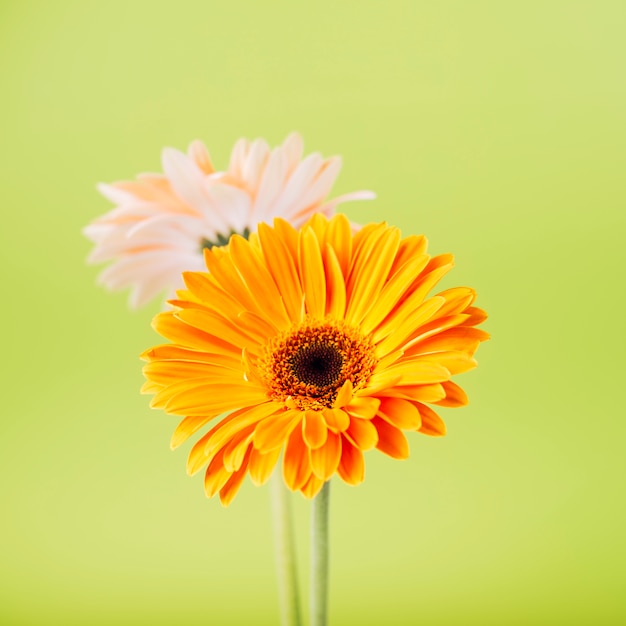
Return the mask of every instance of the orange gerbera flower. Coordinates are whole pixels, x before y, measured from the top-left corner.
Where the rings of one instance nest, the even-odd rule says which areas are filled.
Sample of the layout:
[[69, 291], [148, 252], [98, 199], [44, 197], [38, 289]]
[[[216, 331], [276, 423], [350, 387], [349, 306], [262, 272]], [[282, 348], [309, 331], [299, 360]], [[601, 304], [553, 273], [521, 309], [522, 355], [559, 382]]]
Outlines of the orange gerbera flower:
[[204, 486], [209, 498], [218, 493], [224, 506], [231, 502], [247, 472], [255, 484], [265, 483], [283, 451], [283, 478], [288, 487], [312, 498], [335, 473], [351, 485], [364, 480], [364, 451], [375, 448], [394, 458], [404, 459], [410, 453], [404, 431], [418, 431], [428, 435], [445, 435], [445, 425], [429, 404], [456, 408], [467, 403], [466, 395], [451, 377], [477, 366], [472, 354], [488, 335], [475, 327], [487, 317], [483, 311], [473, 306], [475, 291], [465, 287], [450, 289], [428, 298], [428, 292], [454, 264], [451, 254], [429, 257], [423, 235], [402, 239], [398, 229], [384, 224], [370, 224], [354, 234], [347, 218], [338, 214], [330, 220], [317, 213], [299, 231], [277, 218], [273, 227], [262, 223], [249, 240], [234, 235], [227, 247], [204, 250], [208, 272], [185, 272], [186, 290], [179, 291], [174, 310], [157, 315], [153, 327], [172, 343], [158, 346], [141, 355], [146, 360], [144, 392], [156, 394], [150, 405], [183, 417], [171, 440], [174, 449], [221, 414], [227, 413], [191, 448], [187, 467], [190, 475], [206, 467]]

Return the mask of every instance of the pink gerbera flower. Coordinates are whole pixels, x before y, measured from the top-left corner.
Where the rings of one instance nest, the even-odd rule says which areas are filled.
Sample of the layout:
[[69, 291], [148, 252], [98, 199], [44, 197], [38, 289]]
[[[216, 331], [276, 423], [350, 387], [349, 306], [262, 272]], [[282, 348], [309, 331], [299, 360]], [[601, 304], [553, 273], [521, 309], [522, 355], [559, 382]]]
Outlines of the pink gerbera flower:
[[226, 244], [234, 232], [247, 237], [262, 222], [269, 222], [279, 216], [299, 228], [313, 213], [320, 212], [330, 217], [338, 204], [352, 200], [372, 199], [375, 195], [369, 191], [361, 191], [326, 200], [341, 168], [341, 158], [337, 156], [326, 159], [316, 152], [303, 159], [302, 138], [294, 132], [282, 144], [272, 150], [264, 140], [248, 141], [242, 138], [235, 144], [227, 171], [216, 171], [205, 145], [199, 141], [192, 142], [186, 154], [172, 148], [164, 148], [162, 155], [163, 174], [140, 174], [137, 180], [98, 185], [99, 191], [117, 206], [86, 227], [83, 233], [96, 244], [88, 260], [94, 263], [113, 261], [99, 276], [99, 281], [113, 291], [131, 287], [130, 305], [138, 308], [166, 289], [171, 294], [183, 286], [182, 271], [203, 271], [203, 249]]

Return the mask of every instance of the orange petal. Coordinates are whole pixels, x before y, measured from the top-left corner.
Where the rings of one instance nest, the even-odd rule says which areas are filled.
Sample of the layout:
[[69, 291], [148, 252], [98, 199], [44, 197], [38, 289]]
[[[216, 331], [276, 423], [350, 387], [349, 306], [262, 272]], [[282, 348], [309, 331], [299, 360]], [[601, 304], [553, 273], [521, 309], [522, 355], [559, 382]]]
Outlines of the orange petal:
[[334, 318], [343, 319], [345, 313], [346, 303], [346, 288], [344, 278], [339, 261], [334, 250], [327, 244], [324, 253], [324, 263], [327, 293], [326, 300], [326, 314]]
[[303, 421], [302, 430], [303, 440], [310, 449], [316, 449], [324, 445], [328, 435], [328, 431], [326, 423], [322, 415], [321, 411], [314, 411], [310, 410], [305, 412], [305, 416]]
[[236, 435], [228, 444], [224, 449], [224, 467], [228, 470], [234, 472], [241, 468], [246, 454], [251, 446], [254, 426], [251, 426]]
[[418, 408], [422, 417], [422, 425], [419, 429], [419, 432], [431, 436], [444, 436], [446, 433], [446, 426], [442, 419], [429, 407], [423, 404], [418, 403]]
[[[193, 303], [201, 308], [208, 305], [225, 313], [231, 316], [235, 315], [242, 310], [242, 305], [219, 285], [207, 272], [183, 272], [182, 276], [187, 287], [194, 300], [200, 301], [201, 305]], [[188, 296], [183, 298], [181, 304], [190, 299]]]
[[376, 429], [371, 423], [370, 419], [361, 419], [350, 415], [350, 427], [343, 434], [350, 442], [361, 450], [366, 451], [374, 448], [378, 441], [378, 434]]
[[402, 431], [388, 423], [380, 417], [377, 417], [372, 420], [372, 424], [377, 428], [379, 438], [376, 448], [391, 457], [397, 459], [406, 459], [409, 455], [409, 449], [408, 442]]
[[467, 321], [467, 326], [474, 326], [479, 324], [486, 320], [488, 316], [485, 311], [477, 307], [469, 307], [463, 312], [471, 317]]
[[453, 375], [460, 374], [475, 368], [478, 364], [476, 360], [463, 351], [451, 351], [431, 353], [416, 357], [412, 362], [429, 362], [438, 364], [444, 367]]
[[249, 466], [249, 475], [254, 485], [259, 486], [265, 484], [269, 478], [280, 456], [281, 448], [278, 447], [266, 453], [262, 453], [254, 448], [251, 452]]
[[435, 402], [438, 406], [451, 407], [455, 408], [465, 406], [469, 403], [467, 396], [461, 387], [452, 381], [448, 381], [441, 384], [445, 392], [446, 396], [442, 399]]
[[180, 415], [213, 415], [238, 408], [242, 406], [253, 406], [262, 404], [267, 401], [266, 392], [244, 381], [240, 384], [219, 384], [213, 379], [205, 379], [199, 378], [192, 381], [185, 381], [171, 385], [154, 397], [153, 402], [162, 396], [170, 396], [163, 408], [168, 413]]
[[293, 430], [301, 421], [303, 417], [302, 412], [298, 410], [289, 410], [284, 412], [273, 415], [260, 422], [256, 427], [253, 440], [255, 449], [262, 453], [267, 453], [273, 450], [278, 449], [285, 443], [288, 437]]
[[310, 499], [316, 496], [319, 492], [324, 484], [325, 481], [318, 478], [315, 474], [311, 474], [309, 478], [306, 483], [302, 486], [300, 490], [304, 496]]
[[142, 359], [147, 361], [160, 360], [168, 360], [192, 362], [205, 363], [209, 363], [233, 369], [241, 369], [241, 357], [240, 353], [216, 353], [194, 350], [171, 344], [163, 344], [145, 351], [141, 356]]
[[222, 290], [239, 303], [243, 310], [250, 310], [259, 313], [263, 313], [258, 308], [258, 304], [243, 281], [232, 260], [229, 256], [225, 255], [220, 248], [215, 247], [210, 250], [204, 249], [204, 258], [212, 279], [216, 281]]
[[448, 329], [458, 326], [465, 325], [469, 317], [465, 313], [456, 315], [441, 317], [436, 317], [420, 326], [405, 344], [403, 348], [406, 356], [414, 355], [415, 345], [429, 337], [439, 334]]
[[446, 300], [435, 296], [425, 301], [420, 298], [414, 302], [410, 297], [396, 313], [390, 314], [386, 319], [373, 333], [373, 339], [377, 346], [377, 353], [382, 356], [390, 353], [400, 348], [424, 325], [431, 321]]
[[310, 451], [310, 461], [312, 470], [317, 477], [324, 481], [329, 479], [337, 470], [341, 457], [341, 437], [333, 432], [329, 432], [328, 437], [325, 444], [321, 447]]
[[283, 458], [283, 475], [286, 485], [294, 491], [299, 490], [307, 481], [311, 473], [308, 450], [302, 438], [302, 429], [296, 428], [291, 434], [286, 445]]
[[206, 434], [201, 438], [192, 446], [187, 459], [186, 470], [188, 475], [192, 476], [211, 461], [213, 457], [207, 456], [205, 451], [206, 441], [210, 434]]
[[342, 386], [338, 393], [333, 405], [333, 408], [341, 408], [347, 405], [351, 401], [353, 393], [353, 387], [352, 383], [348, 378]]
[[258, 233], [260, 242], [267, 265], [279, 290], [290, 319], [299, 322], [302, 299], [302, 292], [299, 278], [294, 260], [284, 240], [278, 236], [278, 231], [271, 228], [266, 224], [262, 223], [258, 225]]
[[368, 334], [374, 330], [391, 312], [395, 308], [402, 297], [412, 284], [416, 275], [424, 269], [429, 259], [428, 255], [423, 255], [409, 259], [392, 277], [383, 288], [372, 307], [362, 321], [361, 327], [363, 334]]
[[160, 314], [155, 317], [152, 323], [153, 328], [161, 335], [174, 343], [187, 348], [214, 353], [231, 354], [235, 356], [240, 354], [241, 349], [218, 338], [182, 322], [182, 321], [174, 316], [181, 311], [169, 311]]
[[283, 305], [283, 301], [272, 275], [265, 265], [265, 260], [260, 251], [252, 246], [242, 237], [236, 235], [230, 238], [229, 251], [234, 264], [259, 308], [281, 329], [287, 328], [291, 322]]
[[411, 235], [401, 240], [391, 272], [392, 276], [405, 264], [411, 259], [426, 254], [428, 241], [424, 235]]
[[344, 407], [344, 410], [351, 415], [365, 419], [371, 419], [377, 413], [380, 402], [376, 397], [356, 396], [351, 400], [349, 404]]
[[336, 433], [340, 433], [344, 431], [349, 427], [350, 419], [348, 415], [344, 410], [334, 408], [332, 409], [324, 409], [322, 413], [329, 429]]
[[244, 459], [240, 469], [233, 473], [229, 479], [219, 492], [221, 504], [225, 507], [229, 505], [241, 486], [247, 472], [248, 461], [250, 454], [249, 448], [246, 456]]
[[439, 383], [450, 379], [450, 372], [440, 364], [427, 361], [421, 361], [414, 359], [404, 359], [394, 364], [383, 371], [376, 372], [370, 379], [372, 385], [385, 381], [397, 381], [397, 377], [401, 377], [399, 381], [394, 384], [400, 385], [410, 385]]
[[245, 328], [240, 325], [236, 325], [229, 319], [214, 311], [195, 309], [184, 309], [175, 313], [175, 317], [188, 325], [208, 334], [219, 337], [234, 346], [238, 346], [240, 350], [245, 347], [257, 353], [259, 349], [258, 344], [265, 342], [265, 337], [256, 335], [253, 329]]
[[169, 360], [159, 360], [147, 363], [142, 370], [145, 377], [151, 381], [161, 385], [167, 386], [185, 380], [199, 378], [222, 378], [232, 376], [233, 370], [226, 370], [222, 367], [211, 363], [181, 361]]
[[257, 423], [280, 410], [281, 407], [275, 403], [270, 401], [238, 411], [234, 420], [231, 415], [229, 420], [224, 420], [215, 427], [212, 437], [207, 442], [206, 450], [208, 454], [212, 453], [221, 448], [237, 433], [247, 427]]
[[377, 395], [392, 398], [400, 398], [411, 401], [430, 402], [437, 402], [445, 397], [445, 393], [443, 383], [434, 383], [436, 384], [416, 385], [409, 385], [395, 386], [379, 391]]
[[488, 334], [482, 330], [466, 326], [461, 326], [444, 331], [415, 343], [411, 349], [411, 354], [423, 354], [451, 350], [461, 351], [465, 352], [471, 356], [475, 351], [479, 343], [489, 338]]
[[223, 465], [223, 449], [211, 461], [206, 469], [204, 481], [204, 487], [207, 497], [212, 497], [224, 486], [231, 476], [231, 472], [226, 470]]
[[348, 276], [352, 253], [353, 236], [352, 235], [352, 228], [349, 221], [345, 215], [341, 214], [337, 214], [329, 221], [329, 225], [326, 234], [326, 244], [330, 246], [334, 251], [337, 257], [344, 279]]
[[304, 292], [307, 311], [313, 318], [321, 319], [325, 316], [326, 298], [326, 282], [322, 257], [318, 241], [311, 227], [306, 227], [300, 231], [299, 246], [299, 262], [300, 276]]
[[356, 264], [351, 272], [347, 286], [347, 291], [349, 298], [346, 314], [346, 321], [354, 325], [360, 324], [366, 314], [376, 302], [391, 270], [400, 239], [400, 231], [396, 228], [391, 227], [382, 232], [373, 244], [367, 263], [362, 266]]
[[360, 483], [364, 480], [365, 470], [363, 455], [361, 451], [350, 443], [348, 439], [342, 436], [342, 448], [341, 459], [337, 470], [342, 479], [347, 483], [352, 485], [356, 485]]
[[421, 417], [417, 408], [413, 403], [401, 398], [386, 397], [381, 399], [381, 405], [378, 413], [383, 419], [399, 429], [416, 430], [421, 426]]

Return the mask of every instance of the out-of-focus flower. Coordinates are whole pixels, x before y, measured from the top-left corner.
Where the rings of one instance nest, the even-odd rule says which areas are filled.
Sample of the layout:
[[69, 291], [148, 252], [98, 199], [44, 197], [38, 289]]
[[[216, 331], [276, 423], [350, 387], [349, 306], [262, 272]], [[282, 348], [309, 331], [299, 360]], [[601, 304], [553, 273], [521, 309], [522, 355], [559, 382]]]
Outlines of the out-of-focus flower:
[[354, 234], [346, 217], [316, 214], [298, 231], [284, 220], [276, 219], [273, 227], [263, 223], [249, 241], [234, 235], [227, 247], [205, 250], [207, 272], [185, 272], [186, 290], [180, 290], [173, 310], [161, 313], [153, 320], [156, 331], [173, 343], [156, 346], [141, 355], [146, 360], [144, 392], [156, 394], [150, 406], [183, 417], [170, 442], [174, 449], [221, 414], [219, 421], [192, 447], [187, 464], [190, 475], [206, 467], [204, 485], [209, 498], [219, 492], [223, 505], [231, 501], [248, 472], [254, 484], [264, 484], [283, 452], [283, 478], [288, 487], [312, 498], [335, 473], [351, 485], [364, 480], [364, 451], [375, 448], [394, 458], [406, 458], [410, 451], [403, 431], [418, 431], [428, 435], [444, 435], [445, 425], [429, 404], [456, 408], [467, 403], [466, 395], [451, 378], [476, 366], [473, 353], [488, 334], [474, 327], [487, 317], [483, 311], [473, 306], [475, 291], [466, 287], [449, 289], [429, 298], [428, 293], [453, 265], [452, 255], [428, 256], [424, 236], [402, 238], [397, 228], [371, 223]]
[[172, 148], [165, 148], [162, 155], [163, 174], [140, 174], [136, 180], [99, 185], [99, 191], [117, 206], [85, 228], [84, 234], [96, 244], [88, 260], [93, 263], [112, 262], [99, 276], [99, 281], [113, 291], [131, 287], [130, 305], [138, 308], [166, 289], [171, 296], [182, 285], [181, 272], [204, 269], [202, 249], [226, 244], [234, 233], [247, 237], [262, 222], [270, 222], [275, 217], [281, 217], [298, 227], [317, 211], [332, 216], [337, 205], [347, 201], [374, 198], [374, 193], [367, 191], [354, 192], [330, 200], [326, 199], [341, 169], [341, 157], [324, 158], [316, 152], [303, 158], [303, 143], [299, 134], [291, 134], [281, 146], [271, 149], [263, 139], [249, 141], [242, 139], [235, 144], [227, 171], [216, 171], [206, 148], [202, 142], [194, 140], [186, 154]]

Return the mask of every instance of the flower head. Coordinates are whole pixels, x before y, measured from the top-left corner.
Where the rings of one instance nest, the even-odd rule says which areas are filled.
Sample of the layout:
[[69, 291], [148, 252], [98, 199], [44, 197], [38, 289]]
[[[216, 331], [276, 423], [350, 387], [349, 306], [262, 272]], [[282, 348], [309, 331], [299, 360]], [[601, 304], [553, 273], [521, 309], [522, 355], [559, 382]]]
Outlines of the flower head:
[[194, 141], [186, 154], [172, 148], [164, 149], [162, 159], [164, 174], [142, 174], [136, 180], [99, 185], [99, 191], [117, 206], [85, 228], [84, 234], [96, 244], [88, 260], [95, 263], [113, 261], [99, 276], [99, 281], [112, 290], [132, 288], [130, 302], [133, 307], [141, 306], [166, 289], [171, 295], [182, 286], [182, 271], [204, 270], [203, 249], [226, 244], [233, 233], [247, 237], [262, 222], [270, 222], [275, 217], [281, 217], [298, 227], [317, 211], [332, 216], [337, 205], [346, 201], [373, 198], [371, 191], [356, 192], [325, 201], [341, 169], [340, 157], [324, 159], [316, 152], [303, 159], [303, 144], [299, 134], [291, 134], [280, 147], [271, 149], [262, 138], [252, 142], [242, 139], [235, 144], [227, 171], [216, 171], [206, 148], [200, 141]]
[[443, 436], [445, 425], [429, 404], [456, 408], [467, 403], [466, 395], [451, 377], [477, 366], [472, 354], [488, 335], [475, 327], [487, 317], [483, 311], [473, 306], [475, 291], [465, 287], [449, 289], [428, 298], [429, 291], [453, 265], [452, 255], [428, 256], [424, 236], [401, 237], [398, 229], [382, 224], [369, 224], [355, 234], [343, 214], [329, 219], [317, 213], [298, 231], [284, 220], [276, 219], [273, 227], [262, 223], [250, 241], [235, 235], [228, 246], [204, 251], [208, 272], [185, 272], [186, 290], [179, 291], [173, 310], [161, 313], [154, 320], [154, 328], [170, 342], [144, 352], [145, 393], [155, 393], [152, 406], [183, 417], [171, 441], [173, 449], [226, 412], [194, 445], [187, 460], [190, 475], [205, 468], [205, 490], [209, 498], [219, 492], [222, 503], [229, 504], [248, 472], [255, 485], [265, 483], [283, 451], [283, 477], [288, 487], [312, 498], [335, 473], [352, 485], [364, 480], [364, 452], [374, 447], [393, 458], [406, 458], [410, 452], [404, 430]]

